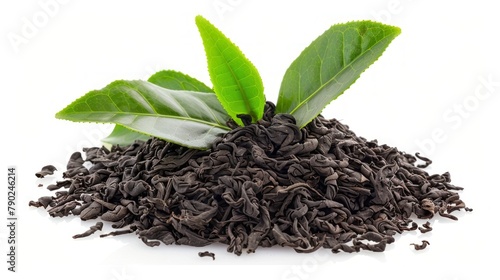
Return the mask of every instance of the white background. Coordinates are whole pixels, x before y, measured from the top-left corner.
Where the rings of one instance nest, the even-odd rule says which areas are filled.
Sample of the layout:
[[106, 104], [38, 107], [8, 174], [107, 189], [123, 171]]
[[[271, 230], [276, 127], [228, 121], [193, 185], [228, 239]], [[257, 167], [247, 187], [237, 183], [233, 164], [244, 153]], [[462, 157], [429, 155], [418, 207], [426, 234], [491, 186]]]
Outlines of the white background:
[[[7, 230], [6, 183], [0, 183], [0, 216], [4, 222], [0, 228], [0, 271], [10, 279], [61, 279], [74, 278], [117, 280], [177, 277], [201, 277], [227, 279], [322, 279], [349, 277], [356, 279], [369, 276], [375, 279], [474, 279], [481, 275], [497, 275], [493, 259], [500, 250], [496, 237], [499, 189], [497, 161], [500, 157], [497, 145], [500, 97], [499, 44], [497, 39], [499, 23], [495, 1], [408, 1], [404, 0], [358, 1], [260, 1], [238, 0], [176, 1], [125, 1], [32, 0], [28, 1], [2, 1], [0, 5], [0, 42], [2, 149], [0, 171], [5, 182], [7, 165], [15, 165], [19, 172], [17, 205], [18, 227], [18, 273], [7, 273]], [[474, 212], [459, 213], [460, 221], [432, 220], [434, 231], [423, 236], [416, 232], [404, 234], [383, 253], [333, 254], [326, 250], [303, 255], [284, 248], [258, 249], [256, 253], [239, 257], [225, 252], [225, 245], [197, 248], [175, 246], [147, 247], [133, 235], [101, 239], [97, 236], [74, 241], [70, 236], [84, 231], [95, 222], [82, 222], [77, 218], [52, 219], [44, 210], [28, 207], [28, 202], [48, 193], [37, 184], [49, 185], [50, 180], [38, 180], [33, 174], [46, 164], [55, 164], [60, 170], [55, 178], [59, 180], [69, 154], [85, 146], [99, 145], [99, 140], [109, 132], [110, 126], [72, 123], [55, 119], [53, 114], [89, 90], [98, 89], [117, 79], [146, 79], [157, 70], [170, 69], [181, 71], [210, 84], [202, 44], [193, 19], [198, 14], [204, 15], [237, 44], [260, 71], [268, 100], [276, 101], [282, 76], [293, 59], [313, 40], [332, 24], [361, 19], [376, 20], [401, 27], [402, 32], [379, 59], [345, 94], [326, 108], [323, 115], [340, 119], [359, 135], [385, 143], [410, 153], [420, 151], [435, 161], [428, 172], [439, 173], [450, 171], [454, 184], [466, 187], [460, 196]], [[408, 244], [425, 239], [431, 242], [427, 250], [416, 252]], [[216, 261], [198, 257], [197, 252], [206, 250], [216, 252]], [[111, 231], [108, 224], [103, 231]]]

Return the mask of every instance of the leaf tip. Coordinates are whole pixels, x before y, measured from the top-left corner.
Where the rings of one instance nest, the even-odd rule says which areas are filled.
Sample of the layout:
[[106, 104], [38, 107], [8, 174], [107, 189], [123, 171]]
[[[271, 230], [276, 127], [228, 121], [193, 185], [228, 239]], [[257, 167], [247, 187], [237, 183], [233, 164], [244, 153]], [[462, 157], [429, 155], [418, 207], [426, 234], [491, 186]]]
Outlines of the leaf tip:
[[61, 110], [56, 113], [55, 116], [56, 119], [67, 120], [66, 113], [67, 115], [67, 111], [71, 104], [67, 106]]
[[195, 22], [198, 27], [201, 25], [199, 24], [202, 24], [209, 23], [209, 22], [206, 18], [201, 15], [197, 15], [195, 18]]

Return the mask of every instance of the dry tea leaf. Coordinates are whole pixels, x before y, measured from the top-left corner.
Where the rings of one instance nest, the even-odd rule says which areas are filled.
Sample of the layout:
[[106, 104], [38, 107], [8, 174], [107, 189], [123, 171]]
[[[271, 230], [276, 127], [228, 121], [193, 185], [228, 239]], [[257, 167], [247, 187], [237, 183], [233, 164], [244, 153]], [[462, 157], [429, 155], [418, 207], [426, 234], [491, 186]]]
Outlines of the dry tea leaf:
[[413, 245], [415, 250], [421, 250], [425, 249], [429, 244], [430, 246], [430, 243], [428, 241], [424, 240], [423, 239], [422, 244], [418, 244], [412, 243], [409, 245]]
[[93, 226], [91, 226], [89, 230], [88, 230], [83, 233], [74, 235], [73, 238], [74, 239], [86, 237], [91, 235], [97, 231], [98, 231], [102, 230], [103, 226], [103, 224], [102, 222], [98, 222]]
[[47, 165], [43, 167], [42, 167], [41, 171], [35, 173], [35, 176], [39, 178], [43, 178], [48, 175], [53, 175], [56, 170], [58, 169], [52, 165]]
[[[148, 246], [176, 244], [203, 247], [213, 243], [227, 244], [228, 251], [239, 255], [254, 252], [260, 247], [287, 246], [302, 254], [325, 248], [335, 252], [384, 251], [387, 245], [394, 243], [394, 235], [419, 228], [417, 223], [409, 218], [415, 215], [421, 219], [431, 219], [436, 212], [445, 217], [451, 212], [467, 208], [457, 192], [461, 187], [453, 186], [449, 174], [430, 174], [415, 165], [417, 158], [391, 147], [358, 136], [337, 120], [318, 117], [302, 130], [296, 125], [293, 116], [275, 113], [274, 104], [267, 102], [263, 118], [259, 123], [240, 127], [233, 124], [233, 129], [218, 139], [210, 150], [204, 151], [187, 148], [155, 138], [136, 142], [128, 146], [114, 146], [110, 149], [95, 147], [85, 149], [85, 157], [92, 166], [85, 172], [68, 172], [71, 176], [55, 184], [50, 189], [66, 188], [55, 192], [55, 197], [44, 197], [29, 205], [46, 207], [51, 216], [60, 217], [72, 214], [84, 220], [101, 219], [112, 224], [117, 230], [100, 236], [116, 236], [133, 233]], [[78, 170], [83, 164], [82, 156], [74, 153], [67, 167]], [[423, 249], [429, 242], [416, 246]], [[422, 227], [429, 229], [430, 224]]]
[[198, 256], [203, 257], [211, 257], [214, 261], [215, 259], [215, 254], [211, 252], [207, 251], [203, 251], [205, 252], [200, 252], [199, 251]]

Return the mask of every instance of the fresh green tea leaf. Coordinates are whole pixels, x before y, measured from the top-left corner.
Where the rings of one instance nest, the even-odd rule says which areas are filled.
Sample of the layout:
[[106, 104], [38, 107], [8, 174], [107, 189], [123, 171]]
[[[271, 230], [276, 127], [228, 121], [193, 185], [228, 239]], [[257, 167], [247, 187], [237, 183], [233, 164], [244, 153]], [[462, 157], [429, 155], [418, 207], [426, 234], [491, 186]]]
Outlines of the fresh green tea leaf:
[[183, 73], [171, 70], [162, 70], [152, 75], [148, 80], [150, 82], [164, 88], [175, 90], [181, 90], [212, 93], [215, 91], [203, 83], [202, 82]]
[[333, 26], [311, 43], [288, 68], [285, 74], [281, 85], [276, 109], [276, 113], [288, 113], [294, 116], [299, 127], [303, 127], [320, 114], [324, 107], [350, 87], [368, 67], [380, 57], [389, 44], [400, 32], [399, 28], [370, 21], [358, 21]]
[[[204, 92], [213, 93], [213, 90], [211, 89], [203, 83], [185, 74], [171, 70], [163, 70], [156, 73], [149, 78], [148, 81], [161, 87], [173, 90], [182, 90]], [[131, 144], [136, 140], [147, 140], [150, 136], [140, 133], [117, 124], [111, 133], [111, 134], [102, 140], [105, 143], [125, 146], [126, 145]]]
[[130, 129], [140, 132], [191, 148], [202, 149], [209, 148], [218, 135], [230, 131], [225, 122], [230, 119], [213, 93], [171, 90], [166, 89], [146, 81], [116, 81], [100, 90], [91, 91], [56, 114], [56, 118], [74, 121], [113, 123], [122, 125]]
[[238, 47], [234, 44], [220, 31], [207, 20], [201, 16], [197, 16], [196, 21], [205, 49], [210, 77], [214, 87], [215, 92], [222, 105], [235, 122], [242, 126], [244, 124], [237, 115], [250, 115], [253, 123], [262, 118], [265, 104], [265, 100], [263, 84], [260, 76], [254, 65], [246, 58]]
[[124, 146], [129, 145], [133, 143], [137, 140], [146, 141], [150, 138], [150, 136], [127, 128], [121, 125], [117, 124], [109, 135], [101, 140], [104, 144], [105, 143], [112, 145], [117, 145]]

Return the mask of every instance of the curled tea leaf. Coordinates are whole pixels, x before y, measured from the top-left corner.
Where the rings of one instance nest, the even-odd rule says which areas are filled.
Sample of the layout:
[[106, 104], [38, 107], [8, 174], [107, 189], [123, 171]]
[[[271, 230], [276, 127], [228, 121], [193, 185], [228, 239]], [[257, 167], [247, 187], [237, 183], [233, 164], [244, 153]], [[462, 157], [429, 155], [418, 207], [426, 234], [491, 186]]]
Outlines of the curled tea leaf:
[[211, 257], [214, 261], [215, 259], [215, 254], [211, 252], [207, 251], [203, 251], [205, 252], [200, 252], [199, 251], [198, 256], [203, 257]]
[[52, 165], [47, 165], [43, 167], [42, 167], [41, 171], [35, 173], [35, 176], [39, 178], [43, 178], [48, 175], [53, 175], [56, 170], [58, 169]]
[[429, 245], [431, 244], [426, 240], [424, 240], [423, 239], [422, 244], [411, 243], [410, 245], [413, 245], [415, 250], [422, 250], [424, 249]]
[[88, 230], [83, 233], [74, 235], [73, 238], [74, 239], [86, 237], [91, 235], [97, 231], [98, 231], [102, 230], [103, 226], [103, 224], [102, 222], [98, 222], [93, 226], [91, 226], [89, 230]]

